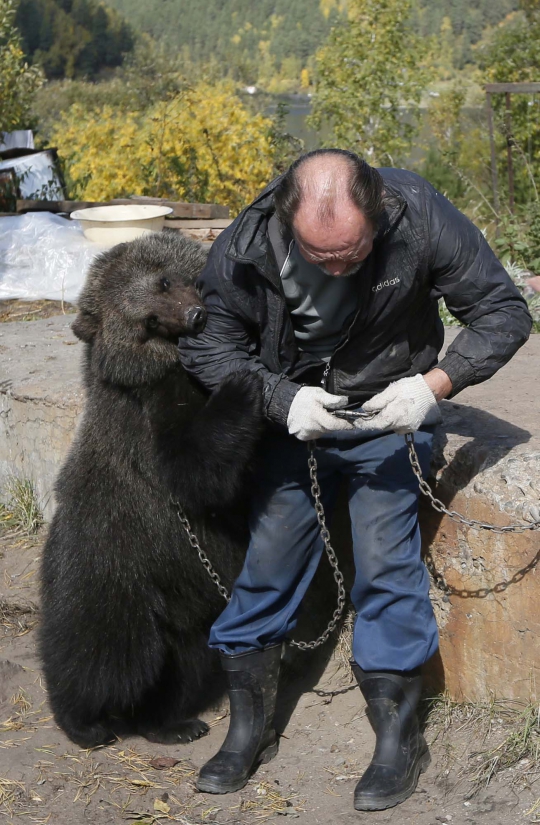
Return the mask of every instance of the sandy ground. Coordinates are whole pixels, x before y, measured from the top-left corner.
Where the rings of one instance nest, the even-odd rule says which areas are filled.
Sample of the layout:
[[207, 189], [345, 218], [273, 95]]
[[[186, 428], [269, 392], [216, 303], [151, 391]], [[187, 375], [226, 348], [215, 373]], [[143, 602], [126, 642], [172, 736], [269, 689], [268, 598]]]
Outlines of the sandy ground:
[[[358, 689], [350, 685], [348, 669], [339, 665], [344, 660], [336, 652], [322, 661], [307, 653], [302, 678], [290, 678], [279, 703], [280, 751], [274, 761], [261, 768], [241, 792], [221, 797], [197, 793], [193, 785], [197, 770], [219, 747], [228, 725], [226, 704], [204, 716], [211, 725], [210, 735], [189, 746], [156, 746], [136, 737], [95, 752], [82, 751], [71, 743], [56, 726], [50, 714], [36, 650], [36, 629], [39, 620], [37, 574], [42, 537], [31, 540], [9, 536], [3, 531], [0, 542], [0, 822], [11, 825], [27, 822], [61, 825], [139, 822], [148, 825], [166, 821], [198, 825], [211, 822], [249, 824], [290, 817], [301, 823], [392, 823], [497, 825], [536, 821], [534, 806], [540, 796], [540, 782], [534, 783], [534, 762], [522, 760], [477, 789], [471, 778], [476, 767], [484, 768], [487, 750], [495, 748], [508, 732], [495, 707], [491, 714], [491, 724], [467, 722], [462, 715], [453, 721], [439, 709], [425, 731], [432, 753], [432, 764], [421, 778], [417, 792], [399, 807], [380, 813], [357, 813], [352, 808], [353, 787], [370, 760], [374, 738], [365, 715], [364, 702]], [[168, 757], [171, 766], [160, 770], [159, 757]]]

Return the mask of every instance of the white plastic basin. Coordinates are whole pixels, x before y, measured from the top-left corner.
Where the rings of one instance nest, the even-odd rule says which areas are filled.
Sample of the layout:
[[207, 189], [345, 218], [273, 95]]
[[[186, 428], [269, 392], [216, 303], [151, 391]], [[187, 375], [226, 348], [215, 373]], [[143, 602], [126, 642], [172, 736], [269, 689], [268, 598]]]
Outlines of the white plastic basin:
[[115, 205], [86, 208], [72, 212], [70, 218], [80, 222], [85, 237], [94, 242], [105, 245], [112, 245], [132, 240], [142, 235], [163, 230], [165, 216], [173, 211], [171, 207], [148, 205], [133, 205]]

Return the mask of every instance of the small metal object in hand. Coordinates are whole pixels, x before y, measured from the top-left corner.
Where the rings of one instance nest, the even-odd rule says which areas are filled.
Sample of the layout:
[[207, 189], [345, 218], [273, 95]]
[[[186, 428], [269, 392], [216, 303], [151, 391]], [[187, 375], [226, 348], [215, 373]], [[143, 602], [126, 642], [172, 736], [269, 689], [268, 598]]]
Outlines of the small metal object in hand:
[[339, 409], [331, 412], [336, 417], [351, 421], [358, 419], [366, 420], [370, 420], [377, 415], [379, 411], [374, 411], [372, 412], [363, 410], [361, 407], [356, 409]]

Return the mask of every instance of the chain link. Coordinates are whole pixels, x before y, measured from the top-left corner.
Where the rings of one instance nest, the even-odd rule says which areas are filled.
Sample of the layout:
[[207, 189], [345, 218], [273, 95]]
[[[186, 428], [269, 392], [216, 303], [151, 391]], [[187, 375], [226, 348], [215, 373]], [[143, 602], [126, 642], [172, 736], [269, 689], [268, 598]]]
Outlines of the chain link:
[[[320, 532], [338, 590], [338, 604], [326, 629], [316, 640], [308, 642], [289, 640], [288, 644], [303, 650], [312, 650], [324, 644], [336, 628], [340, 619], [343, 614], [346, 602], [346, 594], [343, 576], [339, 568], [337, 557], [330, 541], [330, 534], [326, 525], [324, 509], [321, 498], [321, 492], [317, 477], [317, 464], [314, 454], [314, 442], [310, 442], [308, 446], [309, 452], [308, 464], [311, 483], [311, 492], [314, 498], [317, 520], [320, 528]], [[191, 527], [190, 523], [179, 502], [172, 500], [179, 520], [187, 535], [191, 546], [195, 549], [203, 566], [226, 602], [230, 603], [230, 596], [205, 552], [201, 547], [197, 537]]]
[[[498, 534], [509, 533], [523, 533], [531, 530], [536, 531], [540, 530], [540, 523], [524, 524], [516, 524], [505, 526], [498, 526], [466, 517], [456, 511], [447, 509], [443, 503], [434, 496], [428, 483], [423, 479], [420, 463], [414, 444], [414, 437], [412, 433], [405, 435], [411, 466], [414, 474], [418, 480], [421, 492], [429, 499], [432, 506], [438, 513], [445, 514], [454, 521], [475, 529], [487, 530]], [[489, 594], [503, 592], [511, 585], [519, 582], [531, 571], [535, 568], [540, 560], [540, 549], [526, 566], [519, 570], [508, 580], [499, 582], [490, 587], [485, 587], [473, 589], [458, 588], [448, 584], [443, 574], [437, 570], [430, 549], [425, 556], [425, 563], [434, 584], [443, 594], [443, 600], [448, 601], [450, 595], [455, 595], [461, 598], [486, 598]]]
[[429, 498], [434, 509], [449, 516], [453, 520], [476, 529], [483, 529], [498, 533], [521, 533], [530, 530], [540, 530], [540, 522], [529, 524], [516, 524], [505, 526], [497, 526], [484, 522], [468, 518], [457, 512], [446, 508], [442, 501], [441, 501], [434, 496], [429, 485], [423, 478], [420, 463], [414, 445], [414, 437], [412, 433], [407, 433], [405, 437], [409, 453], [409, 457], [413, 472], [419, 483], [422, 493]]
[[324, 644], [336, 628], [345, 608], [346, 600], [346, 595], [343, 576], [339, 568], [336, 554], [331, 544], [329, 531], [326, 525], [324, 509], [321, 498], [321, 492], [317, 476], [317, 464], [314, 453], [314, 442], [309, 442], [308, 446], [309, 454], [308, 462], [311, 485], [311, 492], [314, 499], [317, 518], [320, 529], [320, 535], [323, 541], [328, 560], [333, 570], [333, 574], [338, 590], [338, 601], [332, 617], [326, 629], [315, 641], [305, 642], [291, 640], [289, 644], [302, 650], [312, 650]]
[[475, 598], [480, 599], [487, 598], [490, 594], [503, 592], [510, 586], [519, 582], [530, 572], [537, 566], [540, 559], [540, 549], [527, 565], [519, 570], [510, 578], [504, 581], [499, 582], [490, 587], [482, 587], [474, 589], [459, 588], [449, 584], [441, 573], [436, 569], [434, 560], [429, 550], [424, 559], [427, 568], [432, 578], [434, 586], [443, 593], [443, 601], [448, 602], [451, 594], [463, 599], [470, 599]]
[[190, 544], [196, 551], [203, 566], [216, 586], [221, 596], [229, 603], [230, 601], [230, 596], [228, 592], [214, 568], [208, 557], [201, 547], [197, 537], [192, 530], [190, 523], [178, 501], [172, 500], [173, 505], [176, 509], [178, 518], [184, 529], [188, 537]]

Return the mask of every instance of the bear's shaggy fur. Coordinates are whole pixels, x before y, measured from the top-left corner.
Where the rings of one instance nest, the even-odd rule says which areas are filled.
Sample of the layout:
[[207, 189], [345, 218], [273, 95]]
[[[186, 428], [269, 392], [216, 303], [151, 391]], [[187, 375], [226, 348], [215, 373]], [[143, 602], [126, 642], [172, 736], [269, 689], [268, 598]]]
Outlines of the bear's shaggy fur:
[[179, 500], [226, 586], [230, 587], [241, 567], [246, 547], [245, 518], [237, 504], [245, 484], [247, 469], [262, 427], [260, 379], [246, 372], [229, 377], [208, 400], [181, 368], [176, 344], [180, 336], [201, 330], [206, 315], [193, 284], [205, 261], [205, 253], [197, 243], [167, 232], [120, 245], [101, 255], [90, 269], [72, 330], [86, 343], [85, 366], [86, 407], [82, 422], [56, 485], [57, 506], [42, 559], [42, 617], [40, 645], [51, 706], [58, 725], [82, 748], [112, 742], [119, 733], [134, 732], [158, 742], [187, 742], [207, 731], [207, 725], [194, 717], [207, 700], [214, 681], [215, 657], [207, 647], [208, 629], [225, 604], [182, 530], [173, 500]]

